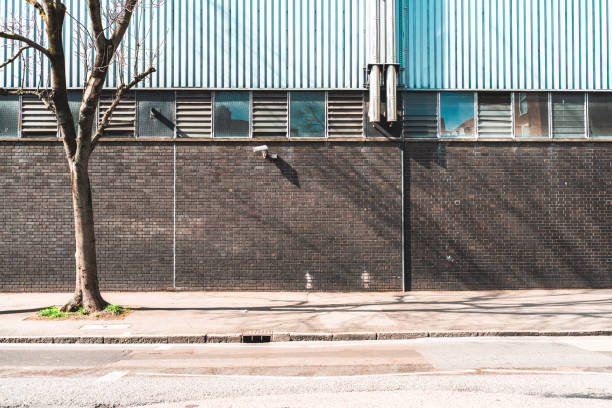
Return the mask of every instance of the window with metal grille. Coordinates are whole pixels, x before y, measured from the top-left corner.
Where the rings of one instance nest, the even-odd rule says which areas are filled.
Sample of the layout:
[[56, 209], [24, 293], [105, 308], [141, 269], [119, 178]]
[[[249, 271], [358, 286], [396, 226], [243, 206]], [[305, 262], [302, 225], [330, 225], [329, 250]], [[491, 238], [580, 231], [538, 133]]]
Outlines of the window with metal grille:
[[253, 92], [253, 105], [252, 109], [253, 119], [253, 137], [278, 137], [283, 138], [287, 137], [288, 105], [287, 92], [263, 92]]
[[359, 138], [364, 136], [364, 114], [363, 105], [364, 97], [363, 92], [328, 92], [328, 110], [327, 114], [328, 126], [328, 138]]
[[403, 110], [402, 125], [404, 137], [409, 138], [436, 138], [438, 133], [438, 94], [435, 92], [409, 92], [403, 94]]
[[552, 112], [553, 138], [581, 138], [585, 137], [585, 94], [581, 93], [552, 93]]
[[215, 93], [214, 118], [214, 137], [222, 138], [245, 137], [249, 137], [250, 131], [250, 99], [249, 92], [243, 91], [219, 91]]
[[57, 121], [54, 113], [49, 109], [45, 105], [36, 95], [22, 95], [21, 109], [22, 131], [23, 137], [57, 137], [58, 133]]
[[174, 135], [175, 117], [175, 103], [174, 92], [164, 91], [138, 91], [136, 94], [138, 105], [138, 121], [137, 125], [138, 129], [137, 133], [138, 137], [155, 137], [172, 138]]
[[212, 137], [212, 101], [210, 92], [198, 91], [179, 91], [176, 96], [176, 115], [177, 137]]
[[0, 96], [0, 137], [18, 137], [19, 127], [19, 96]]
[[478, 138], [508, 138], [512, 137], [512, 123], [511, 94], [509, 93], [487, 92], [478, 94]]
[[[130, 92], [123, 96], [111, 117], [108, 127], [104, 131], [104, 136], [117, 137], [134, 137], [135, 133], [136, 115], [136, 102], [134, 93]], [[109, 91], [103, 93], [100, 99], [98, 115], [98, 121], [101, 122], [105, 114], [111, 105], [114, 97], [114, 92]]]

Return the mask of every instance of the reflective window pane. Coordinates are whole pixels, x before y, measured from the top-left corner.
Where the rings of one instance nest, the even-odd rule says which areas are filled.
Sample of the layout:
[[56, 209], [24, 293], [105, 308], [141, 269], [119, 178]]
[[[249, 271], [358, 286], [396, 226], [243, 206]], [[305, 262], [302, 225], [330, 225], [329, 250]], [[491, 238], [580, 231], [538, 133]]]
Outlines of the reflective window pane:
[[549, 138], [548, 109], [548, 94], [535, 92], [520, 92], [515, 94], [515, 105], [514, 109], [515, 117], [515, 135], [517, 138], [522, 137], [540, 137]]
[[584, 93], [552, 93], [552, 108], [553, 138], [581, 138], [585, 137], [584, 118]]
[[250, 102], [249, 93], [244, 91], [223, 91], [215, 93], [214, 120], [214, 137], [249, 137], [249, 130]]
[[408, 92], [403, 94], [403, 111], [404, 115], [402, 121], [404, 136], [408, 138], [436, 138], [438, 130], [437, 127], [437, 93], [433, 92]]
[[291, 137], [325, 137], [325, 123], [326, 119], [325, 112], [325, 92], [292, 92], [290, 106], [290, 133]]
[[441, 137], [470, 137], [474, 136], [474, 94], [466, 92], [440, 92], [440, 117]]
[[20, 105], [18, 96], [0, 96], [0, 137], [18, 137], [18, 131], [19, 113]]
[[589, 96], [589, 131], [590, 137], [612, 137], [612, 94], [608, 93], [591, 93]]
[[511, 94], [506, 92], [503, 93], [495, 92], [478, 93], [478, 138], [512, 138], [512, 133]]

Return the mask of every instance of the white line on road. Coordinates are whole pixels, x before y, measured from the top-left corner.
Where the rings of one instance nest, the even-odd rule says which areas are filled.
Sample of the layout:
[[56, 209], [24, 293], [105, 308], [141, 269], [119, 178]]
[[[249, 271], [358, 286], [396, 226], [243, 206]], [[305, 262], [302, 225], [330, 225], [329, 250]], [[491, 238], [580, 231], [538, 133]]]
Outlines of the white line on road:
[[128, 374], [129, 371], [113, 371], [103, 376], [98, 379], [99, 382], [110, 382], [115, 381], [124, 376]]

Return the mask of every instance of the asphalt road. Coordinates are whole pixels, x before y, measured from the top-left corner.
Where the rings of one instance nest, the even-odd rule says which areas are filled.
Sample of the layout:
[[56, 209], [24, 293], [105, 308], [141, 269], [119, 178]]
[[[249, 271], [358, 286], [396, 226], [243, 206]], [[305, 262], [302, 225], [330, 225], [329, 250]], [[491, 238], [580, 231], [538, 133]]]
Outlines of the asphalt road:
[[605, 337], [535, 338], [434, 338], [399, 341], [353, 342], [314, 342], [254, 344], [148, 345], [0, 345], [0, 407], [38, 406], [95, 407], [153, 406], [158, 407], [293, 407], [439, 407], [485, 407], [612, 407], [612, 338]]

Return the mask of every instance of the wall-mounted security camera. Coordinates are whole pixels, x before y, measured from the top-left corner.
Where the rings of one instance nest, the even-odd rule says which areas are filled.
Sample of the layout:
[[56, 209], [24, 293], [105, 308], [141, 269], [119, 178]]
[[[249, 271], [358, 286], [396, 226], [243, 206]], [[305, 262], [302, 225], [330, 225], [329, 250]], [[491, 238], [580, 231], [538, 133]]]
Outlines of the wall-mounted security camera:
[[260, 145], [262, 146], [257, 146], [253, 148], [253, 152], [257, 153], [258, 152], [267, 152], [268, 150], [268, 146], [266, 145]]
[[262, 146], [257, 146], [253, 148], [253, 152], [256, 154], [261, 154], [261, 157], [265, 159], [269, 158], [273, 160], [277, 159], [278, 158], [278, 154], [269, 154], [267, 145], [260, 145]]

